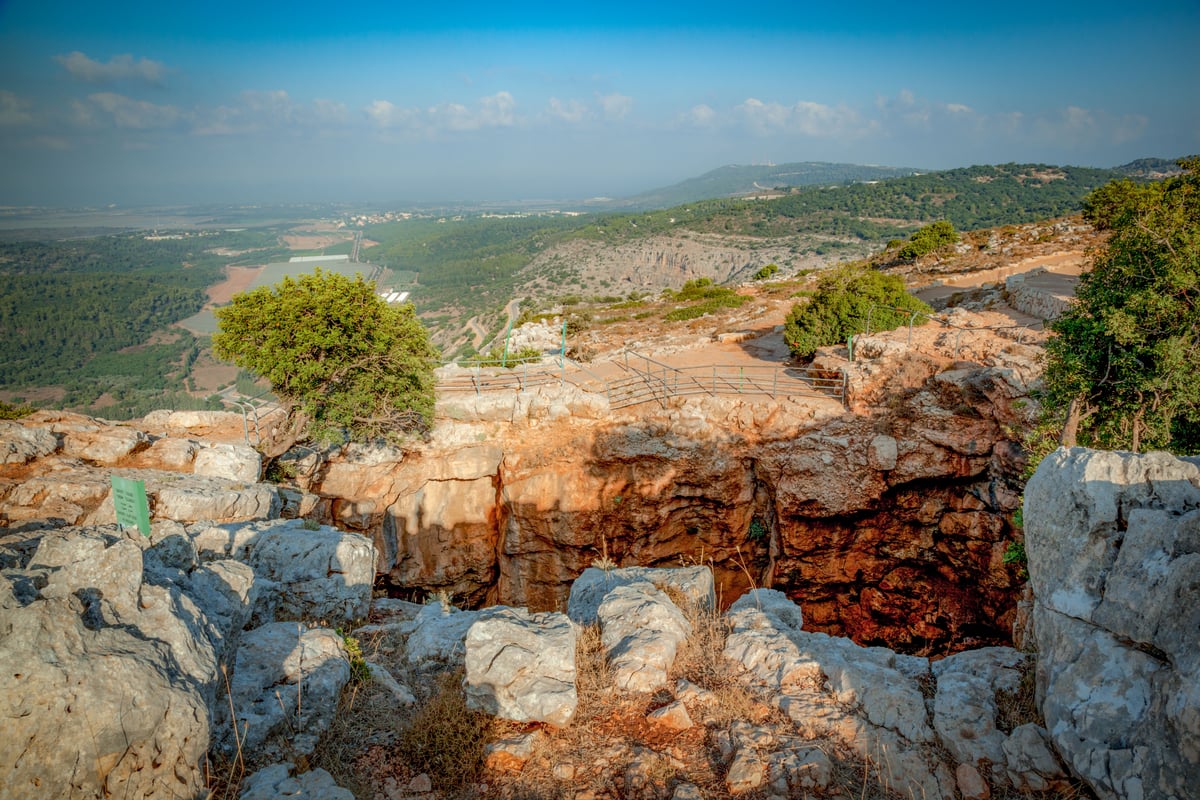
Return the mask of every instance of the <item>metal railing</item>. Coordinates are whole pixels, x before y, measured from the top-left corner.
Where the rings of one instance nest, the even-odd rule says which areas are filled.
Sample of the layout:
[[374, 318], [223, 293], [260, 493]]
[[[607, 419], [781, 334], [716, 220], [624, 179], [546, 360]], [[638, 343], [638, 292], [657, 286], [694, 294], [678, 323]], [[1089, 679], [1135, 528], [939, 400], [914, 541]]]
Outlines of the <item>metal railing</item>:
[[621, 359], [614, 362], [625, 374], [615, 378], [603, 378], [581, 364], [559, 356], [553, 362], [525, 363], [513, 368], [470, 367], [466, 373], [444, 376], [438, 383], [438, 391], [445, 393], [473, 393], [477, 395], [492, 391], [530, 391], [544, 386], [571, 384], [581, 389], [604, 394], [613, 409], [625, 408], [647, 402], [656, 402], [664, 406], [669, 398], [703, 395], [753, 395], [777, 398], [787, 396], [805, 396], [844, 399], [846, 378], [840, 370], [835, 373], [799, 367], [760, 365], [741, 366], [716, 364], [687, 367], [677, 367], [631, 351], [626, 351]]
[[[237, 408], [243, 414], [243, 423], [244, 439], [247, 445], [257, 447], [261, 445], [263, 437], [262, 425], [265, 419], [275, 413], [283, 412], [283, 408], [267, 397], [272, 394], [269, 389], [251, 397], [238, 397], [234, 398], [222, 396], [221, 401]], [[251, 443], [251, 434], [252, 430], [255, 440]]]

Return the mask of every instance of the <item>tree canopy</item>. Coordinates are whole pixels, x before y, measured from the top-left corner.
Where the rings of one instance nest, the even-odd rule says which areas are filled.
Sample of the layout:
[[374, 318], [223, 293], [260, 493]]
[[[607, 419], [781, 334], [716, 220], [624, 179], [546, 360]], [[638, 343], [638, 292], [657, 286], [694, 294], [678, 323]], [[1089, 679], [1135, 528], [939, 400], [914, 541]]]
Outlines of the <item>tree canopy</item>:
[[383, 301], [360, 275], [353, 279], [320, 271], [235, 296], [231, 304], [215, 312], [221, 330], [212, 338], [215, 354], [267, 379], [280, 400], [301, 414], [310, 436], [329, 444], [346, 438], [369, 439], [426, 430], [432, 418], [437, 354], [411, 305], [391, 306]]
[[1093, 192], [1085, 202], [1085, 217], [1099, 228], [1111, 232], [1106, 245], [1097, 253], [1091, 270], [1080, 279], [1075, 306], [1052, 325], [1055, 335], [1047, 344], [1045, 411], [1063, 423], [1062, 444], [1136, 450], [1159, 448], [1182, 452], [1200, 452], [1200, 157], [1181, 159], [1184, 174], [1153, 183], [1139, 184], [1127, 180], [1115, 181]]
[[908, 322], [913, 313], [931, 313], [930, 307], [906, 291], [903, 280], [899, 276], [885, 274], [861, 265], [848, 265], [830, 271], [821, 278], [814, 294], [807, 303], [799, 303], [790, 311], [785, 324], [785, 339], [794, 355], [803, 358], [811, 357], [818, 347], [842, 343], [851, 335], [864, 332], [869, 318], [871, 331], [890, 330]]
[[952, 223], [944, 219], [925, 226], [914, 232], [908, 241], [901, 246], [897, 253], [899, 260], [912, 261], [945, 245], [953, 244], [959, 242], [959, 236]]

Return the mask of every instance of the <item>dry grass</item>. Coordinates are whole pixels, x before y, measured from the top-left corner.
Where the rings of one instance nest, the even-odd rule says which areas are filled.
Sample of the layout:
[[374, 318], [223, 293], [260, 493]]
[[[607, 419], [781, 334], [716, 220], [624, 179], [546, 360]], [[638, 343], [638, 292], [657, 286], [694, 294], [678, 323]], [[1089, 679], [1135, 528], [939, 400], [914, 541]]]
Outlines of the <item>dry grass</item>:
[[1010, 734], [1017, 727], [1024, 724], [1033, 723], [1044, 726], [1044, 720], [1036, 704], [1036, 658], [1030, 657], [1022, 664], [1019, 684], [1014, 691], [996, 690], [995, 701], [998, 708], [996, 722], [998, 728], [1006, 734]]
[[422, 703], [406, 727], [401, 731], [397, 744], [398, 753], [414, 770], [428, 774], [435, 788], [449, 792], [462, 790], [476, 782], [483, 769], [484, 749], [489, 737], [491, 717], [467, 708], [465, 695], [462, 689], [463, 672], [455, 671], [438, 676], [435, 691], [426, 702]]
[[883, 770], [880, 765], [871, 760], [847, 751], [837, 751], [828, 754], [833, 765], [833, 779], [830, 787], [831, 793], [856, 800], [895, 800], [907, 796], [888, 788], [887, 779], [882, 778]]

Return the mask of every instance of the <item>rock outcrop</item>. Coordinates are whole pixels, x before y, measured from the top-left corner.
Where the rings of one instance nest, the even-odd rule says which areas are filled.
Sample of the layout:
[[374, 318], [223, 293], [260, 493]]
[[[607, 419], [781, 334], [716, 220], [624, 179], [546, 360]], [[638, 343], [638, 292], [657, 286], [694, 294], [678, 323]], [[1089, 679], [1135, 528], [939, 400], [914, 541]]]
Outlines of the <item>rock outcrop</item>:
[[[365, 616], [374, 572], [374, 549], [361, 535], [324, 529], [312, 531], [288, 522], [211, 527], [156, 521], [149, 537], [112, 526], [41, 528], [11, 532], [0, 538], [0, 666], [11, 678], [0, 691], [0, 797], [201, 796], [204, 786], [203, 761], [212, 743], [255, 763], [283, 755], [276, 742], [281, 730], [300, 732], [288, 738], [288, 754], [309, 752], [336, 709], [338, 694], [351, 673], [340, 636], [327, 629], [273, 621], [273, 612], [346, 621]], [[242, 633], [253, 618], [262, 625]], [[228, 714], [233, 704], [237, 734]]]
[[196, 796], [204, 785], [200, 767], [210, 743], [209, 710], [217, 696], [221, 664], [226, 663], [252, 603], [253, 576], [248, 568], [210, 567], [192, 562], [176, 540], [177, 530], [148, 540], [108, 528], [58, 530], [5, 537], [0, 545], [0, 662], [7, 684], [0, 694], [0, 775], [0, 795], [100, 798], [114, 796]]
[[1200, 782], [1200, 468], [1195, 460], [1180, 460], [1164, 453], [1134, 454], [1061, 449], [1047, 457], [1027, 485], [1025, 502], [1026, 544], [1035, 602], [1033, 615], [1038, 654], [1038, 693], [1051, 740], [1073, 772], [1088, 782], [1099, 798], [1160, 799], [1194, 797]]
[[[1003, 562], [1004, 545], [1014, 536], [1008, 519], [1019, 503], [1020, 450], [1004, 432], [1023, 423], [1025, 386], [1038, 375], [1029, 348], [1010, 343], [985, 366], [902, 354], [854, 365], [851, 400], [860, 414], [823, 401], [705, 398], [669, 401], [665, 410], [640, 409], [637, 416], [578, 414], [542, 391], [468, 397], [471, 402], [501, 403], [507, 409], [495, 419], [455, 398], [458, 421], [442, 423], [429, 443], [406, 450], [346, 447], [303, 478], [301, 488], [322, 497], [335, 525], [372, 535], [381, 554], [380, 571], [388, 584], [417, 598], [443, 590], [466, 607], [498, 603], [541, 609], [561, 608], [572, 580], [605, 554], [618, 565], [673, 566], [693, 558], [714, 564], [717, 592], [727, 603], [755, 584], [779, 588], [804, 605], [811, 628], [917, 652], [1007, 642], [1019, 574]], [[514, 417], [515, 403], [529, 412]]]

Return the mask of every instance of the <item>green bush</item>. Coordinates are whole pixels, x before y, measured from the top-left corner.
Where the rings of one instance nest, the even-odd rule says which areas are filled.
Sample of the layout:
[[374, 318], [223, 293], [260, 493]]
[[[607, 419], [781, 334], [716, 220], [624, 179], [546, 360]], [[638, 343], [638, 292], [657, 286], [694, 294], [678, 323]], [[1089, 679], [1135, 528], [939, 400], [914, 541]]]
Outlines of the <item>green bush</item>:
[[959, 241], [959, 236], [952, 223], [942, 220], [931, 224], [920, 229], [911, 236], [908, 242], [901, 247], [897, 254], [898, 259], [912, 261], [945, 245], [953, 244]]
[[765, 280], [773, 276], [779, 271], [779, 267], [774, 263], [763, 266], [752, 277], [753, 280]]
[[747, 302], [749, 298], [727, 290], [728, 294], [716, 296], [694, 305], [676, 309], [663, 316], [666, 321], [683, 321], [697, 318], [714, 312], [722, 308], [737, 308]]
[[33, 406], [26, 404], [11, 404], [6, 402], [0, 401], [0, 419], [7, 420], [12, 420], [19, 419], [32, 413], [36, 410]]
[[[785, 322], [785, 339], [794, 355], [801, 358], [811, 357], [818, 347], [842, 343], [851, 335], [865, 331], [869, 314], [872, 332], [893, 329], [909, 321], [912, 312], [928, 314], [932, 310], [924, 303], [906, 292], [902, 278], [884, 274], [860, 265], [849, 265], [826, 273], [820, 280], [811, 301], [794, 305]], [[918, 317], [918, 323], [924, 323], [924, 318]]]

